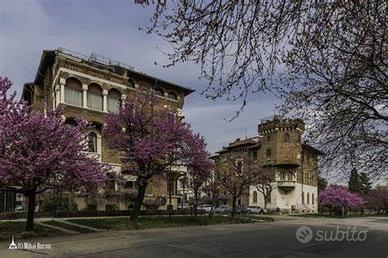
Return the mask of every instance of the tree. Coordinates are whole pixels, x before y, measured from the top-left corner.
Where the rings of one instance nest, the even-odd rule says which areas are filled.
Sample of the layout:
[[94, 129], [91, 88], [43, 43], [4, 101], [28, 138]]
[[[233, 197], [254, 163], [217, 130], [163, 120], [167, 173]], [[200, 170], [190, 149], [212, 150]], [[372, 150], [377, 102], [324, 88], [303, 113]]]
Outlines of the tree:
[[179, 176], [178, 181], [181, 183], [182, 191], [181, 208], [183, 209], [185, 198], [185, 192], [189, 181], [187, 180], [189, 180], [187, 176], [185, 175], [184, 175], [180, 177]]
[[[197, 170], [194, 168], [189, 167], [187, 173], [190, 179], [188, 184], [189, 188], [193, 191], [194, 195], [194, 216], [197, 216], [198, 198], [200, 197], [199, 195], [200, 191], [209, 177], [210, 175], [210, 170], [211, 166], [209, 161], [207, 165], [204, 170], [203, 168], [202, 170]], [[205, 156], [204, 159], [206, 159]]]
[[348, 210], [351, 209], [359, 208], [363, 205], [363, 201], [361, 197], [357, 194], [349, 192], [345, 187], [336, 185], [332, 185], [319, 193], [319, 201], [322, 206], [326, 206], [330, 208], [330, 210], [335, 209], [337, 213], [343, 216], [347, 215]]
[[320, 176], [318, 178], [318, 190], [319, 192], [325, 190], [328, 184], [326, 179]]
[[387, 214], [388, 210], [388, 189], [378, 188], [371, 190], [365, 197], [366, 201], [366, 205], [369, 209], [374, 210], [379, 214], [385, 213], [384, 212], [384, 210]]
[[127, 173], [137, 177], [136, 181], [138, 192], [131, 218], [133, 222], [137, 221], [139, 212], [144, 199], [146, 189], [151, 179], [158, 177], [166, 177], [166, 174], [172, 166], [188, 166], [196, 169], [195, 171], [202, 171], [206, 170], [207, 164], [207, 154], [205, 148], [206, 144], [201, 136], [193, 133], [188, 124], [178, 119], [175, 113], [162, 105], [159, 99], [155, 96], [145, 94], [145, 95], [130, 96], [117, 113], [108, 115], [103, 133], [107, 136], [108, 146], [121, 152], [122, 170]]
[[352, 192], [361, 194], [361, 188], [360, 177], [356, 169], [354, 169], [356, 168], [352, 169], [348, 184], [349, 190]]
[[73, 127], [64, 124], [60, 111], [50, 112], [45, 116], [32, 110], [24, 103], [15, 100], [15, 93], [8, 97], [7, 93], [12, 84], [8, 79], [0, 78], [0, 181], [2, 186], [14, 189], [17, 192], [24, 194], [28, 199], [28, 213], [26, 227], [27, 232], [33, 230], [33, 225], [36, 195], [44, 192], [49, 189], [56, 189], [78, 191], [95, 192], [103, 180], [104, 174], [109, 168], [106, 164], [98, 162], [85, 154], [87, 147], [87, 137], [85, 131], [88, 125], [79, 120], [77, 125]]
[[[212, 206], [211, 213], [210, 211], [209, 216], [212, 217], [215, 209], [219, 204], [219, 202], [224, 200], [227, 201], [227, 197], [223, 194], [221, 190], [222, 188], [222, 184], [213, 173], [212, 174], [205, 183], [203, 187], [203, 190], [209, 199]], [[217, 170], [216, 167], [215, 170]]]
[[267, 207], [268, 202], [270, 202], [271, 194], [274, 190], [278, 188], [276, 183], [274, 183], [274, 178], [270, 176], [270, 175], [263, 172], [262, 173], [258, 173], [257, 178], [257, 183], [256, 187], [257, 191], [261, 193], [263, 195], [264, 199], [264, 208], [268, 208]]
[[360, 177], [359, 177], [361, 189], [361, 194], [366, 195], [368, 194], [371, 189], [371, 184], [372, 184], [369, 179], [369, 178], [364, 172], [360, 173]]
[[244, 190], [252, 184], [257, 174], [257, 167], [252, 159], [247, 157], [244, 155], [238, 155], [230, 154], [225, 161], [216, 161], [221, 162], [220, 165], [216, 166], [217, 170], [215, 171], [215, 175], [217, 179], [229, 195], [231, 199], [232, 203], [232, 217], [234, 217], [236, 210], [236, 202], [241, 196]]
[[283, 99], [282, 112], [301, 118], [310, 126], [306, 138], [318, 145], [325, 154], [326, 165], [330, 167], [356, 167], [375, 177], [382, 176], [387, 169], [386, 149], [388, 145], [387, 138], [388, 117], [386, 113], [388, 90], [388, 66], [386, 61], [388, 56], [387, 23], [387, 2], [378, 0], [364, 1], [308, 1], [304, 0], [288, 1], [273, 0], [267, 1], [165, 1], [134, 0], [138, 4], [154, 6], [156, 10], [146, 31], [159, 35], [171, 45], [171, 50], [168, 54], [169, 62], [165, 68], [180, 62], [192, 62], [200, 65], [202, 76], [210, 82], [204, 93], [208, 98], [215, 99], [223, 97], [232, 101], [241, 100], [243, 106], [237, 111], [236, 116], [242, 111], [250, 94], [273, 92]]

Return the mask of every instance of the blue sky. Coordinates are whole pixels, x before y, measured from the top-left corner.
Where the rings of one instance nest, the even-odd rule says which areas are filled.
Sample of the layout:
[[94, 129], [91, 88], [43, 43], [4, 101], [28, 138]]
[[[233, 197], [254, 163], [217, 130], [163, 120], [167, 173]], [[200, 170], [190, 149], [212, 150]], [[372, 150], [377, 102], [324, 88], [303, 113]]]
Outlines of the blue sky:
[[181, 64], [171, 68], [163, 68], [154, 64], [155, 62], [163, 64], [167, 62], [167, 58], [161, 51], [168, 51], [169, 45], [154, 35], [145, 34], [137, 28], [146, 26], [152, 14], [151, 9], [135, 5], [133, 0], [117, 0], [109, 1], [87, 0], [83, 1], [75, 0], [48, 0], [44, 1], [24, 0], [0, 0], [0, 75], [7, 76], [14, 81], [14, 88], [19, 94], [24, 82], [33, 80], [36, 72], [43, 49], [54, 49], [60, 46], [69, 49], [85, 54], [96, 53], [132, 65], [138, 70], [197, 90], [186, 99], [184, 110], [187, 119], [192, 125], [194, 129], [204, 135], [208, 143], [209, 151], [214, 152], [235, 138], [255, 135], [260, 118], [272, 115], [279, 100], [272, 96], [253, 96], [249, 99], [247, 108], [238, 118], [231, 122], [226, 122], [225, 119], [230, 118], [241, 105], [236, 102], [227, 102], [223, 100], [211, 101], [200, 95], [201, 90], [207, 86], [206, 81], [199, 80], [199, 67], [193, 64]]

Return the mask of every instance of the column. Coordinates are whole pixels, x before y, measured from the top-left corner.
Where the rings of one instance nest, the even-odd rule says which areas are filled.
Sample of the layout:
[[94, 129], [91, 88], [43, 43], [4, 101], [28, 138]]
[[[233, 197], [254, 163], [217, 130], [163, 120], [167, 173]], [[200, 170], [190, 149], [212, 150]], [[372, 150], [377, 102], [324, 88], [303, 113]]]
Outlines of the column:
[[108, 112], [107, 102], [107, 98], [108, 92], [105, 88], [103, 91], [103, 112]]
[[60, 84], [60, 103], [65, 103], [65, 84]]
[[88, 86], [87, 84], [83, 84], [82, 86], [83, 98], [83, 103], [82, 101], [83, 105], [83, 108], [87, 108], [87, 96]]
[[124, 105], [124, 103], [126, 99], [126, 95], [124, 94], [122, 94], [121, 97], [121, 107], [125, 106]]
[[60, 98], [59, 103], [65, 103], [65, 88], [66, 80], [64, 78], [60, 78], [59, 80], [59, 84]]
[[59, 103], [61, 102], [60, 87], [58, 84], [55, 88], [55, 94], [56, 102], [56, 106], [54, 107], [58, 107]]

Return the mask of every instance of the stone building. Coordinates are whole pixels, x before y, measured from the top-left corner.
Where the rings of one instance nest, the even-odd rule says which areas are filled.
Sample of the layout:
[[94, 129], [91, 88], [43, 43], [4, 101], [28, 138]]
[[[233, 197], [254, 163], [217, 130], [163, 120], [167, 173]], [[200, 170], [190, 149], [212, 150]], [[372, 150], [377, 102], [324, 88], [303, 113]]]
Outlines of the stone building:
[[[318, 211], [317, 194], [318, 196], [318, 158], [322, 153], [308, 144], [302, 143], [301, 139], [304, 131], [304, 124], [302, 120], [283, 119], [278, 116], [274, 116], [273, 118], [262, 120], [258, 127], [258, 136], [244, 139], [237, 139], [219, 151], [215, 157], [216, 162], [220, 162], [223, 160], [238, 157], [249, 157], [255, 164], [260, 172], [269, 176], [272, 190], [267, 201], [267, 208], [274, 209], [278, 207], [284, 212], [308, 212], [313, 213]], [[249, 206], [264, 207], [264, 199], [263, 195], [254, 184], [245, 190], [241, 197], [238, 201], [238, 205], [247, 207]]]
[[[94, 54], [87, 56], [71, 51], [60, 48], [56, 50], [44, 50], [34, 82], [24, 84], [22, 98], [32, 105], [33, 109], [44, 112], [60, 107], [64, 107], [64, 118], [66, 123], [73, 123], [75, 117], [80, 117], [88, 121], [93, 126], [89, 133], [89, 149], [90, 155], [94, 155], [98, 160], [109, 163], [113, 168], [109, 175], [112, 180], [107, 186], [106, 193], [110, 193], [103, 198], [77, 197], [78, 209], [94, 209], [103, 210], [111, 208], [126, 210], [131, 204], [124, 195], [134, 189], [136, 177], [129, 175], [121, 174], [121, 162], [118, 153], [108, 148], [106, 144], [106, 140], [102, 134], [102, 130], [106, 115], [110, 112], [116, 112], [122, 102], [131, 94], [143, 94], [151, 91], [161, 99], [161, 104], [180, 113], [184, 103], [184, 98], [194, 91], [184, 87], [152, 76], [136, 70], [132, 67], [116, 61]], [[167, 196], [167, 183], [158, 181], [158, 183], [151, 183], [147, 189], [146, 198], [151, 198], [155, 196]], [[176, 205], [176, 190], [172, 189], [173, 195], [173, 205]], [[120, 175], [121, 181], [120, 185], [117, 179]], [[176, 188], [176, 181], [171, 184]]]

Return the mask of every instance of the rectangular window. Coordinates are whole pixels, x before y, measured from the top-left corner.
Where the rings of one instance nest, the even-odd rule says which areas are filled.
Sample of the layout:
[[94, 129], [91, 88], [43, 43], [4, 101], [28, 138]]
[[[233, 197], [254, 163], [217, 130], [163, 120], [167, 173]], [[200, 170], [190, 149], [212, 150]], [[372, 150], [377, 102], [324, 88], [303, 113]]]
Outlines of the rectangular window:
[[313, 206], [315, 202], [314, 197], [314, 193], [312, 193], [312, 204]]
[[309, 193], [307, 193], [307, 204], [309, 204], [309, 197], [310, 197]]
[[303, 191], [301, 195], [302, 197], [302, 204], [306, 203], [304, 201], [304, 193]]

